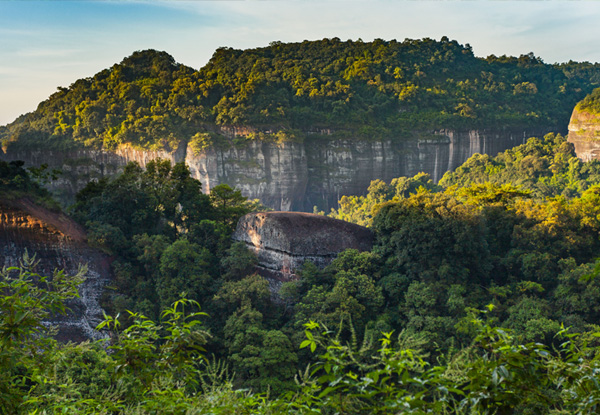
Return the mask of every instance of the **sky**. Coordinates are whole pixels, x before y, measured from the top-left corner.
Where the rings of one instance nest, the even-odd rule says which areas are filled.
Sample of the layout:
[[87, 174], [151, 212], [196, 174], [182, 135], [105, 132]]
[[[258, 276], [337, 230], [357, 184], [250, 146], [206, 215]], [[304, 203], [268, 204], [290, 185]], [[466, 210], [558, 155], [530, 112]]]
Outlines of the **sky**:
[[358, 1], [346, 0], [286, 0], [106, 1], [64, 1], [0, 0], [0, 126], [9, 123], [21, 114], [32, 111], [59, 87], [67, 87], [78, 79], [90, 76], [121, 61], [136, 50], [153, 49], [166, 51], [179, 62], [197, 69], [203, 66], [218, 47], [249, 48], [266, 46], [272, 41], [295, 42], [335, 37], [346, 39], [369, 41], [375, 39], [396, 40], [447, 37], [462, 44], [470, 44], [476, 56], [486, 57], [491, 54], [517, 56], [531, 52], [548, 63], [575, 61], [600, 62], [600, 24], [600, 1], [421, 1], [379, 0]]

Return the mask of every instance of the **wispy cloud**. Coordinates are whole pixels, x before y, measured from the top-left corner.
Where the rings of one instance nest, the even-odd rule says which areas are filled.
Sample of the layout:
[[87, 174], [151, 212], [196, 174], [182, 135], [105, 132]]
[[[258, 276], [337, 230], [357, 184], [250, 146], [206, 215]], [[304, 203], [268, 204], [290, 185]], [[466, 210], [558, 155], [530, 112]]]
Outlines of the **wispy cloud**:
[[18, 29], [12, 28], [0, 27], [0, 36], [20, 36], [25, 37], [40, 36], [43, 32], [39, 30], [25, 29]]
[[16, 56], [31, 58], [52, 58], [50, 57], [62, 58], [75, 55], [81, 52], [81, 49], [59, 49], [37, 48], [31, 49], [23, 49], [16, 52]]
[[[470, 43], [476, 52], [483, 56], [490, 54], [518, 54], [533, 51], [537, 54], [544, 54], [548, 61], [562, 61], [578, 57], [566, 56], [572, 49], [554, 47], [562, 42], [586, 43], [593, 40], [577, 38], [577, 31], [594, 30], [600, 36], [598, 26], [594, 21], [600, 17], [600, 2], [526, 1], [394, 1], [377, 0], [361, 1], [322, 1], [163, 1], [154, 3], [160, 7], [178, 10], [204, 17], [206, 23], [197, 31], [206, 35], [205, 40], [206, 44], [239, 48], [263, 46], [274, 40], [291, 41], [329, 37], [370, 40], [376, 38], [395, 39], [431, 37], [438, 38], [445, 35], [462, 43]], [[582, 22], [588, 22], [588, 29], [581, 26]]]

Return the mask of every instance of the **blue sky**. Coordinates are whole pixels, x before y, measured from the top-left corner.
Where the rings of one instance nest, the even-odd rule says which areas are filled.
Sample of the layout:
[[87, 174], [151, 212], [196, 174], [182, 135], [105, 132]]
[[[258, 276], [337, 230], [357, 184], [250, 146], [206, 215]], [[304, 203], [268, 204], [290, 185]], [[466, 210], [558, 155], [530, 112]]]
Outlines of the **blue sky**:
[[287, 42], [320, 39], [326, 37], [369, 41], [376, 38], [401, 40], [428, 37], [438, 39], [445, 35], [464, 44], [469, 42], [477, 56], [498, 55], [518, 55], [533, 52], [549, 63], [572, 60], [600, 62], [600, 1], [402, 1], [386, 0], [353, 1], [349, 0], [193, 1], [12, 1], [0, 0], [0, 125], [10, 122], [19, 115], [33, 110], [60, 86], [68, 86], [77, 79], [90, 76], [120, 61], [134, 51], [150, 48], [167, 51], [179, 62], [198, 69], [206, 63], [216, 48], [223, 46], [238, 48], [260, 47], [276, 40]]

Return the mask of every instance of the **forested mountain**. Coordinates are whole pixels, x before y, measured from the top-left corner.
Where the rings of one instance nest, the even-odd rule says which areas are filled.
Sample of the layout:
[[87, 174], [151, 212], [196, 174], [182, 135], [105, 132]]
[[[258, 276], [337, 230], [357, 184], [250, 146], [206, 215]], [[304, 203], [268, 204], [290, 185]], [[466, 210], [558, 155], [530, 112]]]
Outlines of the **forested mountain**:
[[0, 130], [0, 138], [4, 146], [51, 148], [67, 148], [77, 146], [111, 149], [125, 143], [142, 148], [175, 148], [180, 141], [191, 141], [200, 149], [217, 141], [217, 127], [252, 127], [254, 131], [271, 132], [267, 136], [251, 132], [246, 134], [249, 139], [299, 140], [305, 132], [323, 129], [350, 132], [354, 138], [370, 139], [385, 136], [403, 137], [415, 130], [450, 129], [517, 129], [541, 127], [547, 130], [564, 131], [573, 106], [600, 83], [600, 66], [586, 63], [546, 64], [532, 54], [517, 57], [490, 56], [486, 59], [475, 57], [469, 45], [461, 45], [444, 37], [439, 41], [430, 39], [397, 41], [342, 41], [337, 38], [286, 44], [274, 41], [268, 47], [245, 50], [219, 48], [207, 65], [197, 71], [176, 62], [167, 53], [148, 50], [135, 53], [121, 62], [89, 78], [78, 80], [67, 88], [62, 87], [32, 113], [24, 115]]
[[[256, 258], [244, 244], [230, 240], [237, 221], [244, 213], [265, 208], [225, 184], [212, 187], [209, 196], [186, 164], [157, 159], [141, 165], [130, 162], [119, 175], [90, 181], [78, 194], [68, 212], [86, 229], [88, 242], [110, 256], [114, 277], [101, 299], [107, 315], [99, 327], [110, 337], [110, 343], [56, 344], [45, 321], [51, 314], [61, 314], [81, 275], [36, 275], [34, 260], [0, 272], [0, 413], [163, 414], [517, 414], [596, 414], [600, 409], [600, 327], [600, 264], [600, 161], [581, 162], [564, 136], [552, 132], [494, 156], [476, 154], [436, 184], [428, 174], [372, 181], [365, 196], [343, 196], [331, 216], [371, 227], [375, 239], [372, 251], [345, 250], [322, 270], [307, 261], [296, 276], [274, 293], [267, 279], [255, 273]], [[181, 139], [197, 149], [219, 144], [227, 127], [243, 132], [234, 140], [299, 140], [311, 130], [326, 129], [366, 140], [393, 132], [399, 138], [413, 129], [565, 126], [573, 105], [599, 83], [598, 65], [572, 63], [549, 66], [533, 56], [475, 58], [470, 48], [448, 40], [350, 42], [329, 39], [243, 51], [219, 49], [207, 66], [197, 71], [176, 63], [165, 52], [137, 52], [118, 65], [60, 90], [33, 112], [0, 129], [4, 147], [67, 148], [78, 147], [113, 149], [125, 143], [135, 147], [173, 149]], [[40, 184], [56, 174], [43, 168], [24, 169], [21, 162], [0, 162], [0, 191], [4, 197], [25, 196], [53, 205]], [[577, 106], [595, 112], [597, 91]]]

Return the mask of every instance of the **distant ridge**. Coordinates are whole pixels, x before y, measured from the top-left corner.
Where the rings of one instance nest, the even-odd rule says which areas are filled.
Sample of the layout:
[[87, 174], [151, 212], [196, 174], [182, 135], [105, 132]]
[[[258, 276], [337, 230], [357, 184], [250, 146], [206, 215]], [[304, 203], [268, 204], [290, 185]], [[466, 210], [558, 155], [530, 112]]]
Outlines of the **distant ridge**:
[[470, 46], [443, 38], [439, 41], [431, 39], [396, 41], [342, 41], [336, 38], [296, 43], [272, 42], [268, 47], [244, 50], [221, 48], [216, 51], [209, 63], [198, 71], [178, 63], [167, 53], [154, 50], [139, 51], [91, 77], [78, 80], [67, 88], [61, 88], [29, 114], [0, 129], [2, 148], [102, 148], [110, 150], [126, 144], [139, 148], [174, 150], [181, 141], [191, 142], [198, 150], [219, 144], [221, 135], [233, 134], [249, 140], [302, 140], [306, 133], [324, 131], [366, 140], [388, 136], [410, 139], [411, 132], [441, 129], [505, 129], [542, 128], [565, 132], [573, 106], [600, 83], [600, 65], [586, 63], [546, 64], [532, 54], [517, 57], [491, 56], [485, 59], [475, 57]]

